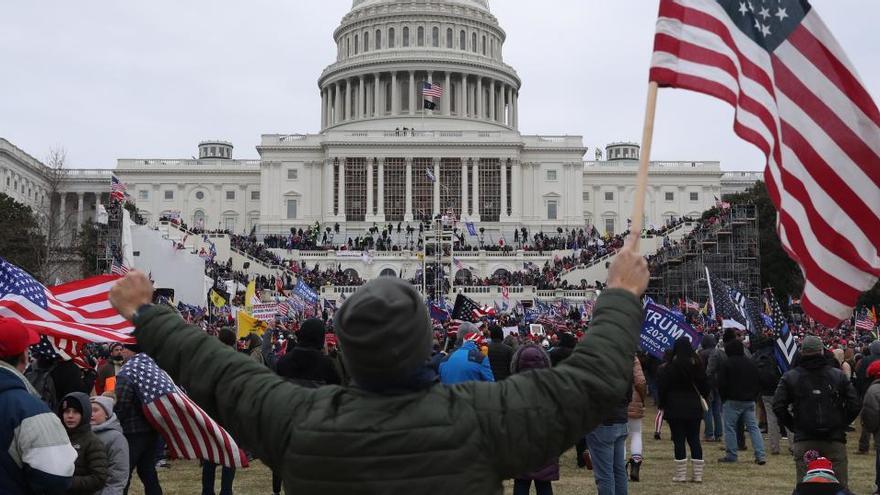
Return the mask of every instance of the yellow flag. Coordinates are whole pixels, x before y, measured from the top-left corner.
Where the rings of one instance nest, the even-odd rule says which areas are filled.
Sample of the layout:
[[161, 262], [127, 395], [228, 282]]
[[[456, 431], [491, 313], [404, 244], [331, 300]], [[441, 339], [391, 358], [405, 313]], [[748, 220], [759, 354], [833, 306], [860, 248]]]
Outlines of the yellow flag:
[[254, 279], [248, 285], [245, 294], [245, 306], [248, 312], [252, 312], [253, 302], [256, 297], [256, 284]]
[[239, 339], [245, 337], [251, 333], [255, 333], [262, 336], [268, 327], [268, 323], [257, 319], [253, 317], [245, 311], [239, 311], [237, 315], [237, 335]]
[[226, 304], [226, 299], [222, 297], [219, 293], [212, 289], [210, 292], [210, 299], [213, 305], [217, 308], [223, 308]]

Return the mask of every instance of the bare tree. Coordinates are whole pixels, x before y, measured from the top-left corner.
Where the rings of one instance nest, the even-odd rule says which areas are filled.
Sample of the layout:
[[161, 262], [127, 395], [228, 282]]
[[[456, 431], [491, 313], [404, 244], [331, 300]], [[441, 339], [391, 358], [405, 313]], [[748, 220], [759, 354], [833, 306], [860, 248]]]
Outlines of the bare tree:
[[57, 280], [64, 269], [64, 265], [69, 263], [75, 255], [74, 237], [80, 227], [76, 224], [77, 212], [73, 209], [66, 209], [66, 192], [65, 187], [69, 171], [66, 167], [66, 151], [61, 147], [56, 147], [51, 149], [45, 163], [46, 167], [43, 171], [46, 198], [43, 207], [38, 209], [35, 213], [40, 227], [44, 234], [45, 242], [40, 255], [40, 271], [37, 275], [44, 283], [53, 284]]

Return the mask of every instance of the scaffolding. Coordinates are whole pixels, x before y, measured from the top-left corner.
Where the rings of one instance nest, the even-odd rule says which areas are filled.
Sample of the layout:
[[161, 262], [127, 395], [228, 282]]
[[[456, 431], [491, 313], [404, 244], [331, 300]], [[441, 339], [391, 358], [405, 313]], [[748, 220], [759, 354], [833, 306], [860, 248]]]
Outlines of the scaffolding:
[[650, 260], [651, 270], [651, 280], [646, 294], [662, 304], [674, 305], [681, 300], [697, 302], [701, 305], [710, 298], [706, 275], [707, 267], [711, 277], [716, 277], [753, 300], [761, 300], [759, 233], [758, 229], [757, 208], [752, 204], [740, 204], [723, 211], [714, 223], [701, 225], [685, 238], [673, 245], [668, 245]]
[[433, 221], [430, 228], [424, 232], [424, 250], [422, 254], [422, 292], [430, 301], [437, 301], [442, 300], [453, 291], [453, 244], [455, 239], [453, 229], [453, 217], [445, 215], [441, 217], [438, 215]]
[[122, 260], [122, 235], [123, 209], [120, 202], [111, 200], [108, 204], [104, 205], [108, 215], [108, 221], [106, 226], [99, 223], [94, 224], [97, 231], [96, 266], [95, 273], [110, 273], [113, 261], [115, 260], [121, 264]]

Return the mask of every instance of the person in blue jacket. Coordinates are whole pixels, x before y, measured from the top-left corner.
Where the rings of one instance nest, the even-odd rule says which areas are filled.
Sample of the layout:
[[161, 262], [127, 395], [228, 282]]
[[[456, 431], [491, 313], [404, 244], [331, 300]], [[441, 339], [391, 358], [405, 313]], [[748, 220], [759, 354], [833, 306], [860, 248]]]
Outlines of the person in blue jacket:
[[482, 353], [480, 346], [482, 336], [476, 326], [468, 322], [463, 322], [458, 330], [458, 340], [462, 344], [440, 364], [439, 369], [441, 383], [449, 385], [471, 381], [495, 382], [488, 357]]
[[19, 321], [0, 317], [0, 493], [13, 495], [39, 493], [53, 494], [66, 492], [71, 485], [77, 453], [71, 445], [61, 420], [37, 396], [35, 391], [23, 374], [28, 364], [28, 347], [39, 342], [39, 336]]

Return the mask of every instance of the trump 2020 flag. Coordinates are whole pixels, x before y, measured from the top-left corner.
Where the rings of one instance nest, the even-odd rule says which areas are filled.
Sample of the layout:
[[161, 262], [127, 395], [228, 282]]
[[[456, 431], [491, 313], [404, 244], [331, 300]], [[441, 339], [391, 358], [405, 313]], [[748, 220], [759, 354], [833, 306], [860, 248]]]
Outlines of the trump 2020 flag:
[[[777, 231], [785, 249], [804, 271], [805, 287], [801, 307], [817, 321], [831, 328], [850, 316], [861, 293], [873, 287], [880, 274], [880, 144], [880, 112], [840, 45], [807, 0], [661, 0], [650, 79], [660, 86], [687, 89], [717, 97], [736, 108], [734, 126], [735, 134], [759, 148], [767, 158], [764, 176], [769, 194], [778, 211]], [[847, 14], [859, 15], [857, 8]]]
[[135, 386], [146, 418], [163, 437], [175, 458], [209, 461], [223, 466], [236, 468], [248, 466], [247, 456], [237, 445], [233, 437], [211, 418], [180, 389], [176, 386], [169, 376], [147, 354], [141, 353], [133, 357], [120, 369], [117, 379], [117, 386]]

